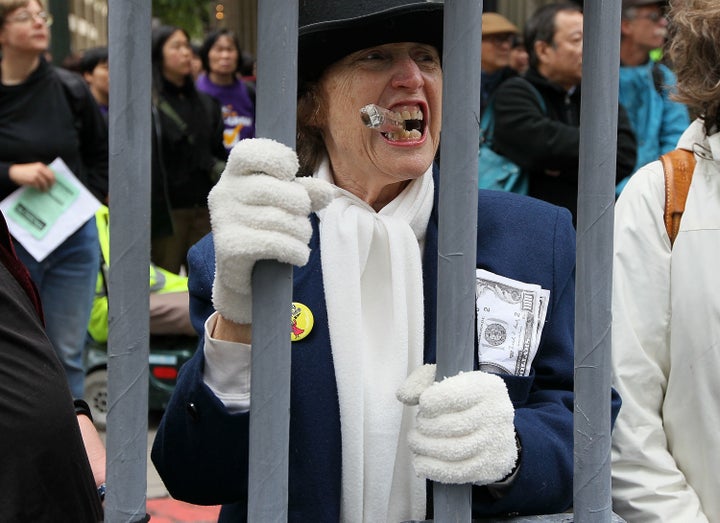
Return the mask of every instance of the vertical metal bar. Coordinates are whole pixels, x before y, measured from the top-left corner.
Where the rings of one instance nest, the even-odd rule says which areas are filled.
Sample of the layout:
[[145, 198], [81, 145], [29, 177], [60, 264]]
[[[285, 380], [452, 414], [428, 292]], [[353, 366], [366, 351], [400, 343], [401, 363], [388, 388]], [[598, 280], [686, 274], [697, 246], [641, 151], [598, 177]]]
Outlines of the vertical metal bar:
[[[290, 310], [292, 298], [292, 266], [271, 261], [263, 261], [256, 264], [253, 274], [253, 338], [250, 427], [249, 490], [248, 514], [250, 522], [287, 522], [290, 385]], [[297, 0], [263, 0], [258, 7], [258, 85], [256, 130], [259, 137], [268, 137], [294, 148], [296, 123], [298, 4]]]
[[617, 144], [617, 117], [619, 76], [620, 0], [598, 0], [585, 3], [579, 175], [577, 243], [577, 285], [576, 300], [574, 449], [575, 454], [574, 495], [575, 522], [610, 522], [612, 515], [610, 465], [611, 309], [613, 210]]
[[109, 192], [111, 200], [109, 295], [108, 385], [109, 401], [107, 440], [107, 480], [108, 490], [105, 513], [107, 523], [142, 521], [146, 515], [148, 399], [149, 286], [151, 134], [150, 107], [151, 75], [150, 60], [151, 2], [114, 0], [109, 6], [109, 61], [111, 77], [109, 119], [109, 169], [110, 173]]
[[[438, 287], [437, 306], [437, 377], [450, 376], [473, 368], [473, 356], [475, 324], [475, 284], [477, 217], [477, 174], [478, 166], [481, 28], [482, 0], [445, 2], [443, 65], [444, 75], [441, 153], [442, 173], [439, 191]], [[434, 483], [434, 518], [437, 523], [471, 521], [471, 485], [445, 485]]]

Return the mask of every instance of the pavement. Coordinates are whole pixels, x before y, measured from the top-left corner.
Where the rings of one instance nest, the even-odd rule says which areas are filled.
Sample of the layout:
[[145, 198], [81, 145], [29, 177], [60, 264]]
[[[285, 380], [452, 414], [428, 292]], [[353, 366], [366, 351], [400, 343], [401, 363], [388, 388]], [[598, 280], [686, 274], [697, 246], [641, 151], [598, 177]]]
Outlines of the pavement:
[[151, 517], [151, 523], [213, 523], [217, 522], [219, 511], [219, 507], [212, 507], [192, 505], [167, 497], [163, 498], [148, 499], [146, 506], [146, 510]]
[[[150, 452], [160, 418], [159, 414], [151, 413], [148, 419], [147, 478], [147, 498], [146, 509], [151, 518], [150, 523], [217, 523], [220, 506], [201, 506], [189, 504], [172, 498], [169, 494], [153, 465], [150, 459]], [[101, 431], [101, 435], [104, 439], [105, 433]]]

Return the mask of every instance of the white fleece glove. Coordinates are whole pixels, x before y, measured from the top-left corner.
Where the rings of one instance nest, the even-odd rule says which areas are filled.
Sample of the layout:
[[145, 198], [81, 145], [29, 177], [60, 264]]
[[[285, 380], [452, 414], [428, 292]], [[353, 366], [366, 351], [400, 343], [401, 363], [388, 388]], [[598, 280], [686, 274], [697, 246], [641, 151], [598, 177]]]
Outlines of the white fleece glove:
[[216, 310], [231, 321], [244, 324], [252, 322], [252, 269], [257, 260], [275, 260], [297, 266], [305, 265], [309, 257], [308, 243], [313, 232], [307, 215], [326, 206], [332, 198], [334, 190], [331, 184], [312, 178], [295, 178], [299, 166], [296, 154], [291, 148], [270, 139], [258, 138], [242, 140], [232, 149], [222, 176], [210, 192], [208, 200], [216, 257], [216, 267], [213, 288], [213, 303]]
[[397, 398], [406, 405], [419, 405], [415, 428], [408, 434], [408, 443], [413, 455], [413, 462], [417, 474], [438, 482], [449, 484], [473, 483], [479, 485], [485, 485], [499, 481], [511, 473], [518, 458], [514, 426], [514, 410], [504, 382], [500, 377], [480, 371], [465, 372], [435, 383], [435, 364], [418, 367], [408, 378], [396, 393]]

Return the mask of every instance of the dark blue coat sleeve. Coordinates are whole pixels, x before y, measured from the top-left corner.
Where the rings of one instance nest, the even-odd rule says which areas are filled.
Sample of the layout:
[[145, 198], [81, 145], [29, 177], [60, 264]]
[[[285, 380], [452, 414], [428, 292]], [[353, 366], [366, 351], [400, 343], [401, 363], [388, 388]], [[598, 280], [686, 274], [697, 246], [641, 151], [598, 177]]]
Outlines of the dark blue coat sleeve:
[[213, 311], [211, 299], [212, 284], [214, 277], [214, 251], [211, 237], [207, 236], [191, 249], [188, 258], [190, 285], [191, 318], [194, 326], [201, 334], [199, 347], [192, 358], [181, 369], [174, 392], [167, 407], [153, 444], [151, 458], [170, 494], [175, 498], [198, 504], [216, 504], [231, 503], [247, 497], [248, 430], [249, 414], [230, 414], [203, 381], [204, 358], [203, 345], [203, 324]]
[[212, 300], [212, 287], [214, 279], [215, 261], [214, 245], [211, 232], [201, 239], [198, 243], [191, 247], [187, 255], [188, 265], [188, 288], [190, 299], [190, 315], [193, 328], [197, 331], [201, 338], [204, 336], [204, 323], [214, 311]]
[[550, 291], [550, 301], [539, 347], [529, 376], [502, 375], [515, 408], [515, 428], [522, 447], [517, 473], [510, 487], [500, 490], [478, 487], [473, 489], [473, 517], [502, 514], [537, 514], [561, 512], [572, 504], [573, 440], [573, 357], [575, 234], [568, 210], [537, 200], [508, 193], [487, 195], [480, 191], [478, 230], [478, 267], [518, 281], [537, 284]]

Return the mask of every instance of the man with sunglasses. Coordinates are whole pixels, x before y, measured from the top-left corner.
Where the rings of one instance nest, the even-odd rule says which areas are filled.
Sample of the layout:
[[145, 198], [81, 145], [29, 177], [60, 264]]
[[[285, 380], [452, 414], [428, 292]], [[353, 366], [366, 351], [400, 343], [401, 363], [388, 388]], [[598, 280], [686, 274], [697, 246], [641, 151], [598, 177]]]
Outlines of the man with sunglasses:
[[[675, 75], [668, 67], [651, 59], [650, 52], [663, 47], [667, 34], [668, 22], [665, 15], [667, 1], [649, 0], [623, 0], [622, 7], [620, 56], [621, 60], [619, 99], [627, 112], [637, 139], [637, 160], [633, 172], [642, 166], [657, 159], [661, 155], [675, 148], [678, 140], [689, 124], [689, 116], [686, 106], [669, 99], [676, 82]], [[621, 181], [617, 187], [618, 195], [630, 177]]]

